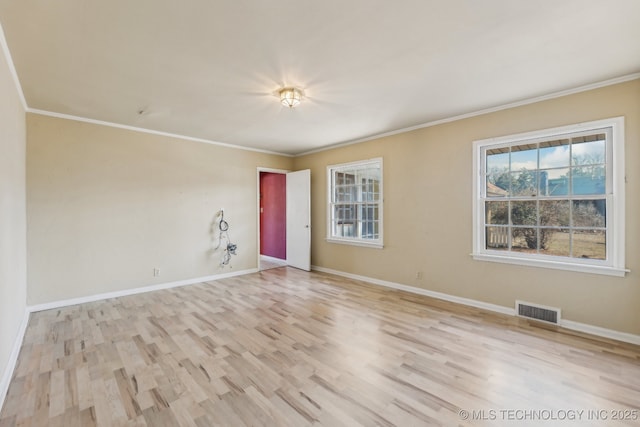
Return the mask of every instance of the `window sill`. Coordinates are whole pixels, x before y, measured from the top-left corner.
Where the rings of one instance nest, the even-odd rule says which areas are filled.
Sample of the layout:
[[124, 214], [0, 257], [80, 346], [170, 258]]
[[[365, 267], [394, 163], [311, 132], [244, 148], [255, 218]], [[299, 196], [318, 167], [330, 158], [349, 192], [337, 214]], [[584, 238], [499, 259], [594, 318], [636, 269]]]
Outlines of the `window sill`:
[[379, 249], [383, 249], [383, 244], [380, 242], [368, 242], [360, 240], [337, 239], [335, 238], [326, 238], [327, 243], [334, 243], [348, 245], [373, 248]]
[[512, 264], [516, 265], [554, 269], [571, 271], [585, 273], [605, 275], [620, 277], [624, 277], [626, 273], [631, 271], [627, 269], [607, 266], [601, 266], [576, 263], [554, 261], [524, 258], [509, 256], [505, 256], [483, 253], [474, 253], [472, 256], [474, 260], [494, 262]]

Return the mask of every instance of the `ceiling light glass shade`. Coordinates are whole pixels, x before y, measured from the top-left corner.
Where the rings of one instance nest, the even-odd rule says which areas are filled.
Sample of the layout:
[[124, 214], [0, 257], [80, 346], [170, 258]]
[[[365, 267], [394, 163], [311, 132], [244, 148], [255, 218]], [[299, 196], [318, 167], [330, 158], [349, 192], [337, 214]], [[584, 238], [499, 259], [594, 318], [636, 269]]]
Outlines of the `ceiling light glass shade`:
[[302, 94], [300, 90], [296, 88], [291, 87], [287, 87], [280, 90], [280, 98], [282, 105], [291, 108], [296, 107], [300, 102]]

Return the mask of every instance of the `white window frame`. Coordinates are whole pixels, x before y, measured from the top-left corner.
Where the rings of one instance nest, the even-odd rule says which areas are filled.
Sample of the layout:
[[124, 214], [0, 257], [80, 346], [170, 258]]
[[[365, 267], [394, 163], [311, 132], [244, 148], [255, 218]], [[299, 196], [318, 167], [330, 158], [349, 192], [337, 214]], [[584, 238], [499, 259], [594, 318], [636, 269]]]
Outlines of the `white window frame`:
[[[625, 268], [625, 181], [624, 148], [624, 116], [607, 119], [500, 137], [473, 141], [473, 259], [478, 260], [573, 271], [623, 277], [629, 270]], [[484, 165], [486, 160], [485, 151], [489, 149], [529, 143], [548, 138], [559, 138], [566, 134], [585, 131], [600, 130], [604, 128], [610, 129], [611, 139], [607, 141], [606, 178], [611, 184], [606, 194], [607, 214], [606, 240], [607, 244], [606, 260], [585, 259], [486, 249], [485, 216], [484, 204], [486, 190]]]
[[[380, 157], [366, 160], [327, 166], [327, 234], [326, 241], [333, 243], [344, 244], [376, 248], [380, 249], [383, 248], [383, 183], [383, 159]], [[368, 165], [375, 165], [379, 168], [380, 172], [378, 210], [378, 216], [379, 230], [377, 239], [366, 239], [358, 237], [347, 237], [333, 236], [332, 218], [333, 206], [334, 204], [333, 199], [334, 189], [332, 183], [332, 178], [334, 170], [347, 170], [355, 168], [361, 168]], [[372, 205], [377, 202], [371, 202]]]

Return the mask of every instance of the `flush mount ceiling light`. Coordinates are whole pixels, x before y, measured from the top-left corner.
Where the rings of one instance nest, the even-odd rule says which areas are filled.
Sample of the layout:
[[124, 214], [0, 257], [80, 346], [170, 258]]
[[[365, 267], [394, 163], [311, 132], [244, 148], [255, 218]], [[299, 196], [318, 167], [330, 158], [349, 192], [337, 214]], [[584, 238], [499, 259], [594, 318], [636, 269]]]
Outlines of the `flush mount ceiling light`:
[[280, 99], [282, 105], [291, 108], [296, 107], [300, 102], [303, 94], [301, 90], [294, 87], [285, 87], [279, 91]]

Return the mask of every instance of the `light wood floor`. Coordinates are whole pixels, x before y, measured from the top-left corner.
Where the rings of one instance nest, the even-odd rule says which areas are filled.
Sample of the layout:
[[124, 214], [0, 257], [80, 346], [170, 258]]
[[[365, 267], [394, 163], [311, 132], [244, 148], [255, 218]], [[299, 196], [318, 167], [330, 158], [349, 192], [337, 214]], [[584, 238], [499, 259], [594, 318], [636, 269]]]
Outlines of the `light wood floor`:
[[[47, 311], [32, 315], [6, 401], [0, 413], [0, 426], [254, 426], [305, 426], [532, 425], [640, 425], [640, 347], [566, 331], [553, 331], [531, 325], [526, 321], [323, 274], [303, 272], [285, 267], [245, 276]], [[536, 415], [554, 420], [526, 422]], [[574, 421], [556, 419], [568, 415], [574, 410]]]
[[268, 256], [260, 255], [260, 261], [259, 270], [261, 271], [286, 266], [287, 264], [286, 260], [282, 260]]

